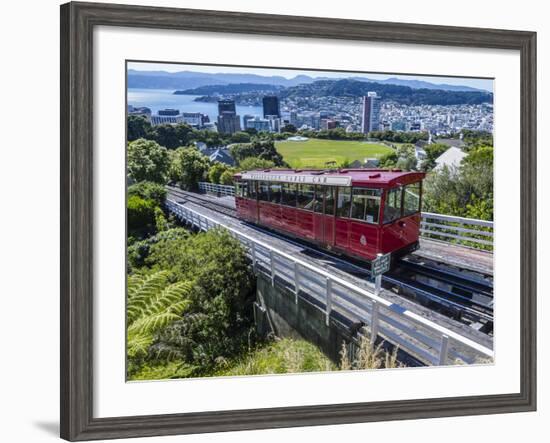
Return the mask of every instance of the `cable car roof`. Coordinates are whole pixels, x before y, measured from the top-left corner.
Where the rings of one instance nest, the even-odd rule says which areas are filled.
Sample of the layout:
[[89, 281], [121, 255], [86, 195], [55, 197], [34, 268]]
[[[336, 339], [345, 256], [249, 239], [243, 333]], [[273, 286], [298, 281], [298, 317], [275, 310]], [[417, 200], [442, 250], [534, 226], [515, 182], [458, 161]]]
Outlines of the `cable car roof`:
[[259, 170], [243, 171], [234, 175], [237, 180], [269, 181], [290, 183], [313, 184], [332, 186], [379, 186], [384, 187], [404, 185], [422, 180], [425, 176], [424, 172], [381, 169], [351, 169], [329, 170], [310, 169], [306, 170], [295, 169], [267, 169], [265, 170]]

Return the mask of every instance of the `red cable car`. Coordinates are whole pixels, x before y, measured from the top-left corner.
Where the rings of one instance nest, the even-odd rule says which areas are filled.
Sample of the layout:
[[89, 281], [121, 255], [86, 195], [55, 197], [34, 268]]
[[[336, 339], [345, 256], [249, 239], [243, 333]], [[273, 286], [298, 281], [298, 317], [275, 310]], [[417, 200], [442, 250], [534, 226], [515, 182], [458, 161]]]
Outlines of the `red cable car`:
[[398, 170], [368, 169], [316, 170], [273, 170], [244, 171], [235, 175], [236, 191], [235, 197], [238, 216], [247, 221], [314, 243], [323, 248], [367, 261], [373, 260], [378, 253], [390, 253], [394, 256], [403, 255], [418, 248], [421, 215], [422, 183], [425, 174], [421, 172], [405, 172]]

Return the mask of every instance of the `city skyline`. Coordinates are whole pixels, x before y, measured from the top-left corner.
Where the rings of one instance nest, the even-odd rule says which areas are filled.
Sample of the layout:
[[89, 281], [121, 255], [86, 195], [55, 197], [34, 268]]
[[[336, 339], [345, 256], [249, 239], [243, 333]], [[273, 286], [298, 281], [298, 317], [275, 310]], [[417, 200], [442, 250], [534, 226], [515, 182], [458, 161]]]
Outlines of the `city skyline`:
[[442, 85], [463, 86], [493, 92], [493, 79], [485, 78], [478, 78], [414, 74], [386, 73], [363, 71], [334, 71], [318, 69], [314, 70], [287, 68], [270, 68], [212, 65], [201, 65], [180, 63], [127, 62], [127, 69], [137, 71], [163, 71], [168, 73], [189, 72], [211, 74], [251, 74], [268, 77], [275, 76], [283, 77], [288, 80], [304, 75], [314, 78], [329, 78], [334, 79], [354, 77], [363, 77], [375, 81], [384, 81], [390, 79], [407, 80], [427, 82], [437, 86]]

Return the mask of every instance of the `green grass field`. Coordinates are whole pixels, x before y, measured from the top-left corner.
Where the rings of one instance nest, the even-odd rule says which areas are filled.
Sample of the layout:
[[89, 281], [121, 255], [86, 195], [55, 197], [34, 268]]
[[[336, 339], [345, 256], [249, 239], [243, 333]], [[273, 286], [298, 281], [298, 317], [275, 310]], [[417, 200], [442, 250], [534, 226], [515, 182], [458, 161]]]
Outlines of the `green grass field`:
[[321, 168], [325, 167], [327, 162], [334, 161], [339, 165], [346, 160], [352, 161], [357, 160], [363, 161], [366, 158], [378, 158], [386, 153], [391, 152], [391, 148], [380, 144], [360, 141], [331, 140], [319, 139], [310, 139], [306, 141], [282, 141], [276, 142], [276, 149], [283, 157], [286, 162], [293, 168], [303, 168], [310, 167]]

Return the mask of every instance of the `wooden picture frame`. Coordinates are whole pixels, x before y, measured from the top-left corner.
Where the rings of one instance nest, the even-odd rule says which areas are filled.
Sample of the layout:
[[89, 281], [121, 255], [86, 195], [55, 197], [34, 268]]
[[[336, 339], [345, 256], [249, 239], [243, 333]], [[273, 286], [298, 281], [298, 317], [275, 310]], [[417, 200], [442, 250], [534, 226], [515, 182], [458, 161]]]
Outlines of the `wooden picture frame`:
[[[536, 409], [536, 34], [531, 32], [319, 18], [89, 3], [69, 3], [61, 6], [61, 320], [61, 437], [70, 441], [303, 426], [529, 411]], [[93, 265], [93, 209], [92, 80], [93, 28], [100, 26], [111, 26], [220, 32], [296, 37], [356, 40], [518, 50], [521, 58], [521, 292], [521, 391], [516, 394], [343, 404], [125, 417], [93, 418]]]

